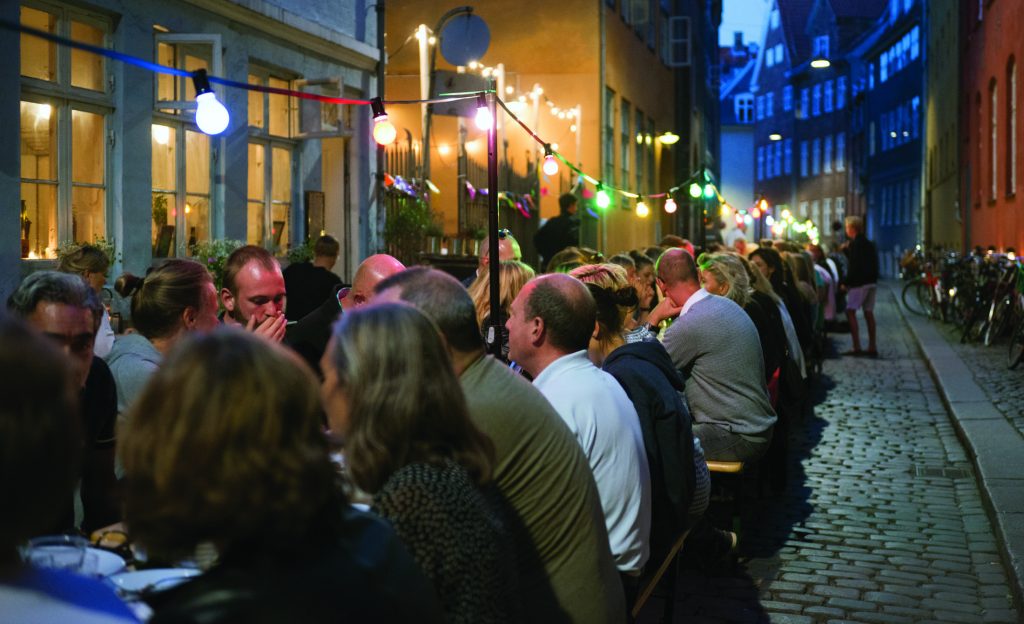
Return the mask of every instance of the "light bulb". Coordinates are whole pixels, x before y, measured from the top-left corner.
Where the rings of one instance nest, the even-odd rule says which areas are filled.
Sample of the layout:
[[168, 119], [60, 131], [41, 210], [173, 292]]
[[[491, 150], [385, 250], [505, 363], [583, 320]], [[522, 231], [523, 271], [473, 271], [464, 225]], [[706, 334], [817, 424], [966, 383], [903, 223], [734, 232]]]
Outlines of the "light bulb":
[[648, 206], [642, 201], [637, 203], [636, 208], [636, 213], [638, 217], [643, 218], [648, 217], [650, 212]]
[[545, 175], [552, 176], [557, 174], [559, 169], [557, 160], [551, 153], [545, 156], [542, 168]]
[[475, 125], [481, 130], [487, 131], [491, 129], [493, 122], [493, 118], [490, 110], [486, 103], [481, 96], [481, 101], [476, 111], [475, 118]]
[[689, 187], [689, 192], [690, 196], [694, 198], [698, 198], [701, 196], [702, 190], [700, 185], [696, 183], [692, 183]]
[[388, 145], [394, 142], [397, 136], [397, 131], [394, 125], [389, 121], [386, 115], [375, 119], [373, 131], [373, 138], [380, 146]]
[[770, 215], [766, 215], [765, 222], [767, 226], [771, 227], [775, 225], [775, 220], [773, 216], [769, 214]]
[[229, 121], [229, 113], [223, 104], [219, 102], [213, 92], [209, 91], [196, 96], [197, 105], [195, 121], [200, 130], [208, 135], [217, 135], [221, 133], [227, 128]]
[[596, 203], [599, 209], [606, 209], [610, 204], [610, 198], [607, 192], [603, 188], [599, 188], [596, 195]]
[[715, 197], [715, 187], [711, 184], [706, 184], [703, 189], [704, 197], [708, 199]]
[[665, 212], [669, 214], [675, 213], [677, 209], [677, 205], [673, 198], [668, 198], [665, 203], [664, 208]]

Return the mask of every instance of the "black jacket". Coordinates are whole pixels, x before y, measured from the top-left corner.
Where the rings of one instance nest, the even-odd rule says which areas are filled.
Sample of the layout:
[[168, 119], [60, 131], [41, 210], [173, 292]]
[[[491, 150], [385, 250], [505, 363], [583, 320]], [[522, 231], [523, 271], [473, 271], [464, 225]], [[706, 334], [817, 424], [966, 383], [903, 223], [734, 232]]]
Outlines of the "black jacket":
[[849, 242], [846, 252], [848, 263], [846, 282], [847, 287], [852, 288], [877, 283], [879, 274], [879, 265], [877, 248], [874, 243], [868, 240], [864, 234], [858, 234], [858, 236]]
[[692, 418], [683, 393], [684, 382], [672, 363], [671, 358], [660, 342], [643, 342], [623, 345], [611, 353], [604, 362], [603, 369], [617, 379], [633, 403], [638, 415], [650, 469], [652, 500], [651, 561], [660, 561], [674, 541], [686, 527], [686, 521], [695, 486], [695, 474], [693, 452]]
[[782, 364], [786, 356], [787, 345], [785, 331], [780, 311], [774, 301], [767, 295], [755, 290], [751, 299], [744, 308], [757, 329], [762, 351], [764, 363], [766, 382], [770, 380], [774, 373]]
[[541, 272], [545, 271], [548, 263], [555, 254], [567, 247], [579, 245], [580, 220], [573, 215], [563, 214], [550, 219], [534, 234], [534, 244], [542, 260]]

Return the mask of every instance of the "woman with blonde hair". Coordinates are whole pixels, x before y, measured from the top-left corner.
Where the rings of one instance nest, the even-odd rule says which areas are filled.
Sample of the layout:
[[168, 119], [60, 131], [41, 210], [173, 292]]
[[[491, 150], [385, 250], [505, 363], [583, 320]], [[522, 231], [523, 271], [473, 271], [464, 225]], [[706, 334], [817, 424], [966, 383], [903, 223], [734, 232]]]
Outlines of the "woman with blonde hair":
[[217, 293], [211, 274], [201, 263], [185, 259], [168, 259], [142, 278], [126, 273], [115, 281], [115, 290], [124, 297], [131, 299], [131, 313], [134, 332], [119, 336], [106, 360], [116, 380], [119, 413], [124, 414], [135, 400], [166, 354], [189, 331], [209, 331], [219, 325], [217, 317], [218, 305]]
[[[512, 302], [528, 281], [534, 277], [535, 273], [530, 266], [520, 261], [510, 260], [500, 262], [499, 273], [500, 295], [501, 310], [499, 315], [500, 327], [501, 352], [503, 360], [508, 361], [509, 348], [508, 343], [508, 332], [505, 325]], [[486, 332], [490, 318], [490, 270], [482, 270], [467, 290], [474, 303], [478, 323], [482, 330]]]
[[692, 434], [692, 418], [684, 396], [684, 383], [663, 345], [657, 339], [627, 343], [623, 325], [639, 303], [635, 288], [628, 282], [625, 270], [614, 264], [583, 265], [569, 273], [585, 284], [595, 300], [597, 311], [597, 327], [591, 339], [588, 354], [594, 363], [617, 379], [633, 403], [638, 415], [651, 475], [652, 501], [651, 562], [660, 561], [677, 537], [700, 518], [707, 506], [710, 484], [706, 463], [699, 442]]
[[[106, 276], [110, 266], [110, 259], [104, 251], [94, 245], [83, 245], [77, 249], [60, 257], [58, 261], [57, 271], [80, 275], [103, 301], [103, 289], [107, 281]], [[112, 327], [109, 312], [105, 304], [100, 324], [95, 338], [93, 351], [95, 356], [104, 358], [111, 352], [115, 339], [115, 334]]]
[[492, 496], [493, 442], [470, 421], [464, 396], [437, 326], [417, 309], [407, 305], [383, 303], [347, 312], [336, 325], [322, 365], [325, 377], [321, 392], [332, 431], [343, 438], [345, 460], [354, 485], [373, 496], [372, 509], [390, 522], [436, 589], [448, 622], [514, 622], [518, 599], [505, 519]]
[[182, 585], [153, 595], [149, 600], [157, 615], [153, 621], [222, 622], [277, 622], [298, 619], [311, 622], [362, 621], [441, 621], [439, 606], [428, 582], [385, 521], [349, 507], [322, 431], [322, 412], [316, 379], [297, 355], [241, 330], [226, 330], [187, 338], [170, 353], [132, 409], [118, 444], [125, 467], [126, 520], [134, 539], [152, 557], [171, 562], [213, 549], [217, 560], [205, 573]]

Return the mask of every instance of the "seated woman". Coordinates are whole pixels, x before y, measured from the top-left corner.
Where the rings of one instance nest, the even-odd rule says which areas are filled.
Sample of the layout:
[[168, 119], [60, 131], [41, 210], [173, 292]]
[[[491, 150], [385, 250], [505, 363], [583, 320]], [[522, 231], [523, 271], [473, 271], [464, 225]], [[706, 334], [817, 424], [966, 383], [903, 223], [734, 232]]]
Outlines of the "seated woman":
[[490, 481], [494, 458], [493, 443], [469, 420], [465, 400], [437, 326], [415, 308], [398, 304], [380, 304], [347, 312], [336, 326], [323, 361], [324, 380], [322, 393], [332, 430], [344, 438], [345, 460], [354, 485], [373, 496], [372, 510], [389, 520], [437, 590], [447, 622], [515, 622], [517, 595], [504, 515], [482, 487]]
[[[110, 260], [106, 253], [96, 246], [90, 245], [83, 245], [77, 249], [60, 257], [58, 261], [58, 271], [80, 275], [90, 286], [102, 300], [102, 292], [107, 280], [106, 275], [109, 269]], [[115, 334], [111, 324], [109, 311], [104, 307], [101, 321], [94, 344], [94, 353], [97, 357], [104, 358], [109, 354], [115, 340]]]
[[635, 288], [628, 283], [625, 271], [618, 264], [583, 265], [570, 273], [586, 284], [596, 302], [598, 327], [589, 345], [588, 353], [592, 362], [615, 377], [632, 401], [638, 414], [651, 473], [652, 503], [651, 562], [660, 561], [681, 533], [703, 515], [708, 503], [710, 483], [707, 466], [699, 442], [692, 432], [692, 419], [684, 394], [684, 383], [666, 350], [659, 341], [626, 342], [624, 326], [638, 303]]
[[[534, 277], [535, 273], [529, 265], [519, 261], [512, 260], [501, 262], [499, 275], [501, 311], [499, 316], [500, 322], [501, 357], [507, 362], [509, 353], [508, 334], [505, 323], [508, 317], [508, 312], [512, 302], [526, 283]], [[490, 320], [490, 270], [482, 270], [467, 290], [474, 303], [478, 324], [485, 333], [485, 340]]]
[[116, 279], [115, 288], [124, 298], [131, 298], [131, 319], [135, 332], [119, 336], [106, 360], [117, 383], [118, 412], [123, 416], [134, 402], [166, 353], [189, 331], [208, 331], [218, 326], [217, 312], [218, 306], [217, 292], [209, 271], [200, 263], [185, 259], [168, 259], [143, 278], [127, 273]]
[[193, 556], [198, 547], [215, 549], [218, 561], [202, 575], [182, 585], [153, 595], [149, 602], [156, 612], [152, 622], [235, 622], [442, 621], [436, 596], [420, 570], [385, 521], [349, 508], [321, 426], [322, 411], [315, 377], [296, 355], [246, 332], [225, 330], [187, 339], [168, 356], [132, 409], [118, 447], [126, 469], [126, 520], [134, 540], [153, 558], [172, 562]]

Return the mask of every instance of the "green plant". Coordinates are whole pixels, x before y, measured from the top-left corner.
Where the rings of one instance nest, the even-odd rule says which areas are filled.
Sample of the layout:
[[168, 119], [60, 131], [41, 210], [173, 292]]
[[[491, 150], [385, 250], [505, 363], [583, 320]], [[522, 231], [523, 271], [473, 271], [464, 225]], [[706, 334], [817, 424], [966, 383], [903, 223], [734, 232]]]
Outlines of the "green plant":
[[417, 262], [417, 254], [422, 249], [425, 236], [442, 236], [441, 228], [435, 215], [427, 204], [419, 199], [403, 198], [398, 201], [395, 206], [389, 209], [384, 229], [384, 239], [389, 248], [389, 252], [405, 263], [409, 264]]
[[57, 249], [57, 256], [58, 262], [68, 255], [76, 251], [87, 244], [100, 249], [107, 256], [111, 267], [121, 258], [121, 254], [117, 252], [115, 242], [109, 241], [103, 237], [97, 237], [90, 243], [86, 243], [75, 241], [67, 241], [59, 245]]
[[476, 240], [481, 240], [485, 238], [487, 234], [486, 228], [482, 226], [477, 226], [475, 227], [471, 227], [466, 229], [463, 235], [466, 237]]
[[222, 286], [223, 273], [227, 258], [232, 252], [245, 244], [241, 241], [229, 239], [218, 239], [216, 240], [198, 242], [191, 247], [193, 259], [204, 264], [213, 276], [218, 292]]
[[168, 217], [167, 196], [163, 195], [154, 195], [152, 201], [152, 213], [154, 222], [159, 226], [163, 226], [168, 224]]
[[286, 255], [289, 265], [299, 263], [310, 261], [314, 258], [314, 251], [315, 241], [310, 238], [301, 244], [292, 248]]

